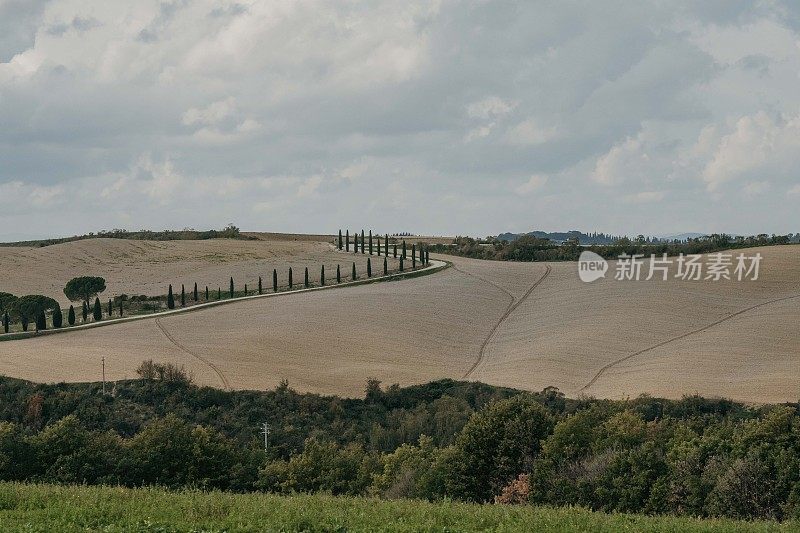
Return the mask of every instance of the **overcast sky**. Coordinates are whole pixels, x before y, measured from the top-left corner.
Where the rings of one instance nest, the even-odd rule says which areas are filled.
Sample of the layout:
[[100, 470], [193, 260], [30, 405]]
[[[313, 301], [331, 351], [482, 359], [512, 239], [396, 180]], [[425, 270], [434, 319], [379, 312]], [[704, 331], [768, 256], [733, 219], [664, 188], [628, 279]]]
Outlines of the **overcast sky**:
[[657, 234], [724, 231], [744, 234], [800, 232], [800, 9], [798, 1], [702, 0], [547, 2], [372, 1], [368, 2], [296, 1], [251, 2], [74, 0], [0, 0], [0, 239], [63, 235], [115, 228], [210, 228], [232, 223], [249, 230], [333, 232], [340, 227], [374, 227], [376, 231], [482, 235], [537, 229]]

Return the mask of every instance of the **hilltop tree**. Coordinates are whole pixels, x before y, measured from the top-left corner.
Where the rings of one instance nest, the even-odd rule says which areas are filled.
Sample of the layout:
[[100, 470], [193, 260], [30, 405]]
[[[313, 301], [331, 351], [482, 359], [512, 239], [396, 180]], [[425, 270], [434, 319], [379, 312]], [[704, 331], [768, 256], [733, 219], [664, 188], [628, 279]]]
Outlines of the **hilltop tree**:
[[372, 274], [371, 263], [371, 259], [369, 258], [367, 258], [367, 274], [368, 278], [371, 278]]
[[381, 239], [379, 235], [376, 238], [377, 251], [376, 252], [379, 257], [382, 254], [381, 249]]
[[82, 302], [82, 323], [86, 323], [88, 319], [88, 306], [86, 302]]
[[345, 251], [349, 252], [350, 248], [350, 241], [349, 230], [346, 230], [346, 242], [345, 240], [346, 246]]
[[341, 283], [341, 276], [340, 265], [337, 264], [336, 275], [337, 284], [340, 283]]
[[416, 253], [416, 249], [415, 244], [412, 244], [412, 269], [415, 269], [416, 267], [416, 259], [417, 261]]
[[320, 284], [321, 286], [325, 286], [325, 270], [324, 263], [321, 267], [320, 278]]
[[18, 299], [15, 295], [8, 293], [4, 292], [0, 292], [0, 313], [4, 314], [9, 313], [10, 315], [14, 313], [15, 305]]
[[198, 302], [199, 299], [198, 288], [196, 281], [194, 284], [193, 293], [193, 300], [194, 302]]
[[9, 333], [10, 325], [10, 318], [8, 313], [7, 311], [3, 313], [3, 315], [2, 319], [3, 323], [4, 333]]
[[361, 231], [361, 253], [364, 254], [365, 252], [365, 233], [363, 229]]
[[84, 301], [88, 304], [92, 297], [96, 297], [106, 290], [106, 283], [103, 277], [82, 276], [74, 278], [67, 282], [63, 292], [70, 301]]
[[47, 329], [47, 325], [46, 316], [44, 312], [40, 312], [37, 316], [35, 321], [36, 331], [43, 331]]
[[388, 275], [388, 258], [384, 257], [383, 266], [383, 272], [384, 276]]
[[373, 245], [372, 230], [370, 230], [369, 233], [369, 254], [372, 255], [373, 253]]
[[93, 310], [93, 317], [94, 321], [98, 321], [102, 320], [102, 309], [99, 297], [96, 297], [95, 300]]
[[170, 283], [168, 290], [167, 301], [167, 305], [168, 309], [174, 309], [175, 307], [175, 303], [172, 286]]
[[234, 282], [233, 277], [230, 277], [229, 286], [229, 290], [230, 298], [233, 298], [234, 296]]
[[290, 266], [288, 273], [288, 281], [289, 289], [291, 290], [293, 287], [293, 274], [292, 269]]
[[309, 278], [308, 267], [305, 267], [304, 276], [304, 287], [307, 288], [310, 286]]
[[185, 287], [182, 283], [181, 290], [181, 300], [180, 298], [181, 307], [185, 307], [186, 303]]
[[15, 306], [16, 311], [20, 318], [23, 324], [23, 329], [27, 332], [27, 325], [30, 321], [34, 320], [38, 329], [44, 329], [39, 327], [41, 324], [41, 316], [47, 312], [55, 309], [59, 305], [54, 299], [41, 295], [27, 295], [21, 297], [16, 301]]
[[58, 329], [63, 326], [63, 315], [61, 310], [60, 305], [57, 304], [53, 311], [52, 320], [53, 328]]
[[359, 250], [358, 233], [354, 233], [354, 253], [357, 254]]
[[338, 249], [341, 250], [342, 250], [343, 245], [342, 238], [342, 233], [341, 229], [339, 229], [338, 234]]
[[353, 262], [352, 267], [352, 280], [356, 280], [357, 279], [357, 275], [355, 262]]
[[278, 290], [278, 281], [277, 270], [273, 268], [273, 292], [277, 292]]
[[385, 244], [384, 248], [385, 252], [385, 256], [388, 257], [389, 249], [389, 237], [388, 232], [385, 236]]
[[259, 275], [258, 282], [258, 293], [259, 295], [263, 294], [262, 278]]

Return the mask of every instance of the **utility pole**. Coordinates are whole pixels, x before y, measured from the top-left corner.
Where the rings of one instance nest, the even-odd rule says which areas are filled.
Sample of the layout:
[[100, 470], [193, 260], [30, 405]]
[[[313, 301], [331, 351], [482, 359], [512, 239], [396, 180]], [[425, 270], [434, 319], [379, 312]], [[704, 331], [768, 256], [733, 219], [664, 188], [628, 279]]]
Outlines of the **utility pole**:
[[106, 391], [105, 368], [105, 358], [103, 357], [101, 358], [102, 364], [102, 393], [105, 397]]
[[261, 432], [264, 436], [264, 446], [265, 452], [267, 452], [269, 447], [269, 437], [271, 429], [270, 425], [266, 422], [265, 421], [262, 425], [262, 430]]

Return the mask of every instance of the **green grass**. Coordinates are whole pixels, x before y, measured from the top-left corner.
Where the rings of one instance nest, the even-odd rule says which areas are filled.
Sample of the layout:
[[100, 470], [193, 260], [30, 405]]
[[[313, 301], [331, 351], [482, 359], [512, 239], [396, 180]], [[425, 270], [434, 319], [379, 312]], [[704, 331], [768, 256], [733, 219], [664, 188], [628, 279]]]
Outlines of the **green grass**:
[[100, 487], [68, 487], [7, 483], [0, 483], [0, 531], [57, 531], [148, 531], [167, 532], [198, 531], [389, 531], [576, 531], [609, 532], [632, 531], [686, 532], [701, 531], [748, 532], [789, 531], [796, 528], [796, 524], [765, 522], [744, 522], [598, 513], [572, 508], [546, 508], [527, 506], [476, 505], [451, 502], [432, 503], [403, 500], [398, 501], [302, 495], [288, 497], [260, 494], [239, 495], [211, 492], [168, 492], [157, 489], [131, 489]]

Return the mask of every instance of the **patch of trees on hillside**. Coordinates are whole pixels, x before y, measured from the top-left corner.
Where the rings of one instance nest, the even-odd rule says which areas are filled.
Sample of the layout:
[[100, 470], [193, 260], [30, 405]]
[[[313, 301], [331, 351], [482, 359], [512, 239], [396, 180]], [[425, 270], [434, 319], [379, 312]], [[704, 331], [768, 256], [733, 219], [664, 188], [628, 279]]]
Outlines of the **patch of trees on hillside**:
[[481, 384], [442, 380], [424, 385], [382, 388], [377, 380], [368, 381], [363, 400], [297, 393], [284, 381], [275, 390], [230, 392], [195, 386], [181, 368], [149, 361], [140, 366], [141, 380], [118, 382], [103, 396], [99, 384], [42, 385], [0, 377], [0, 479], [202, 488], [240, 491], [307, 492], [429, 499], [452, 498], [470, 501], [582, 506], [607, 511], [779, 519], [800, 518], [800, 416], [797, 405], [747, 406], [726, 400], [689, 397], [676, 401], [645, 397], [624, 401], [566, 398], [554, 387], [533, 394]]

